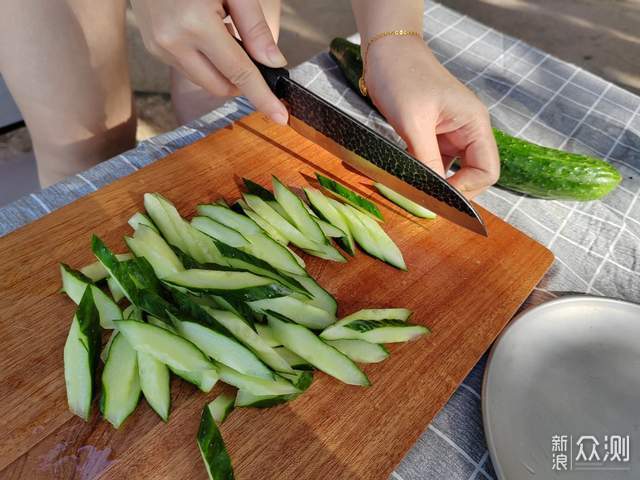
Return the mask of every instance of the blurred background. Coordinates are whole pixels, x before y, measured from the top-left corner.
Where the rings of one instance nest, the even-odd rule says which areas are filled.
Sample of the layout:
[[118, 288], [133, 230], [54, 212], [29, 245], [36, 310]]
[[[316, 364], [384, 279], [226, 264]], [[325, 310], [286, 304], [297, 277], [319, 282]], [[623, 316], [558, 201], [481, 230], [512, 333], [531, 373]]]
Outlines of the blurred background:
[[[440, 2], [503, 32], [519, 38], [564, 60], [578, 65], [635, 93], [640, 94], [640, 0], [441, 0]], [[348, 36], [356, 31], [349, 0], [283, 0], [282, 24], [279, 44], [291, 66], [295, 66], [328, 47], [329, 42], [336, 36]], [[149, 55], [144, 48], [132, 14], [128, 12], [129, 57], [138, 115], [138, 141], [177, 127], [170, 103], [168, 69]], [[0, 206], [38, 189], [35, 162], [27, 129], [16, 125], [21, 119], [4, 85], [0, 80]]]

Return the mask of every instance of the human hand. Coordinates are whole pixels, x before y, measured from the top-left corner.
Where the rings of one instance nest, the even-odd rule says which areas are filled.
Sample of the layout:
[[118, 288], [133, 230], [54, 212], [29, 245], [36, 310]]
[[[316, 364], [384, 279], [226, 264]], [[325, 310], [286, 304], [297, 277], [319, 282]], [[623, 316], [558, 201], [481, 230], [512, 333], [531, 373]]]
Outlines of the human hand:
[[443, 177], [455, 158], [459, 156], [461, 167], [448, 181], [471, 199], [498, 180], [500, 169], [499, 157], [487, 110], [477, 97], [446, 70], [438, 61], [421, 38], [406, 36], [384, 38], [371, 44], [368, 55], [365, 80], [370, 98], [376, 106], [407, 144], [410, 152], [417, 158]]
[[[179, 2], [172, 0], [132, 0], [132, 4], [145, 46], [156, 57], [181, 71], [194, 83], [202, 87], [213, 95], [221, 97], [243, 94], [261, 111], [279, 124], [287, 123], [288, 113], [284, 106], [271, 91], [248, 55], [265, 66], [280, 67], [286, 65], [286, 60], [278, 48], [258, 0], [183, 0]], [[246, 51], [237, 43], [232, 34], [233, 26], [237, 29]], [[234, 25], [223, 22], [228, 13]]]

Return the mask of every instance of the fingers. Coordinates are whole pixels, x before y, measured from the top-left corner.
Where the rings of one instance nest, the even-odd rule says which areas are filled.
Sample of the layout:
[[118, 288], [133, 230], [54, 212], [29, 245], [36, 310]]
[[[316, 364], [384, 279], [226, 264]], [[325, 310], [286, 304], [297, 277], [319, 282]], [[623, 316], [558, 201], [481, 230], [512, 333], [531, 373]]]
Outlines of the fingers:
[[229, 0], [227, 3], [230, 14], [243, 42], [245, 48], [254, 59], [265, 65], [273, 67], [281, 67], [287, 64], [286, 60], [275, 43], [274, 36], [267, 22], [260, 3], [256, 0]]
[[395, 126], [399, 134], [407, 144], [409, 152], [419, 160], [441, 176], [445, 177], [445, 171], [435, 131], [435, 125], [428, 125], [418, 122], [414, 122], [402, 125], [402, 122], [396, 122], [400, 124]]
[[215, 97], [227, 97], [239, 95], [239, 90], [229, 80], [216, 69], [214, 65], [201, 52], [190, 50], [192, 51], [186, 51], [179, 57], [178, 67], [190, 81], [203, 88]]
[[[240, 90], [253, 104], [259, 110], [270, 116], [275, 123], [286, 124], [288, 117], [288, 113], [285, 107], [270, 90], [261, 74], [243, 49], [229, 33], [221, 18], [211, 24], [200, 44], [200, 50], [229, 82]], [[233, 22], [238, 26], [237, 19]]]
[[449, 182], [470, 198], [480, 193], [498, 181], [500, 172], [500, 162], [497, 149], [491, 128], [488, 120], [472, 127], [463, 127], [459, 133], [466, 136], [460, 163], [462, 168], [449, 178]]

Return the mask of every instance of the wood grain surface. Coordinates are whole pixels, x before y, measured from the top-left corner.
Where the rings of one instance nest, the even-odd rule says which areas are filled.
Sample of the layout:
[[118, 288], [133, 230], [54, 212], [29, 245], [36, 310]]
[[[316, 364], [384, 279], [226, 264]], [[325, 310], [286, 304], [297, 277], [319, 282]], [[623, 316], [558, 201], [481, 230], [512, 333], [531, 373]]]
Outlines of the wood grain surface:
[[372, 191], [370, 181], [347, 169], [334, 157], [286, 127], [278, 126], [255, 114], [0, 239], [0, 478], [24, 478], [203, 479], [207, 477], [194, 441], [203, 405], [218, 394], [220, 387], [205, 395], [184, 382], [173, 379], [171, 417], [165, 425], [142, 400], [137, 410], [118, 431], [99, 417], [96, 401], [89, 424], [73, 416], [67, 409], [63, 373], [63, 346], [75, 307], [59, 290], [58, 262], [64, 261], [77, 268], [94, 260], [90, 250], [90, 234], [96, 233], [118, 252], [125, 250], [122, 237], [130, 231], [125, 221], [142, 207], [142, 193], [157, 190], [174, 202], [184, 216], [192, 216], [196, 205], [223, 197], [230, 201], [239, 197], [239, 178], [243, 175], [267, 186], [273, 173], [290, 186], [306, 186], [316, 170], [342, 181], [381, 204], [387, 231], [403, 251], [409, 271], [401, 272], [360, 252], [343, 265], [305, 256], [310, 273], [338, 299], [340, 315], [365, 307], [408, 307], [415, 311], [412, 321], [430, 326], [433, 333], [416, 341], [391, 347], [391, 356], [385, 362], [363, 367], [374, 384], [368, 388], [348, 386], [319, 372], [312, 387], [294, 402], [271, 409], [236, 409], [221, 428], [239, 479], [385, 479], [516, 311], [551, 264], [552, 252], [481, 208], [490, 236], [485, 239], [441, 219], [430, 221], [413, 219]]

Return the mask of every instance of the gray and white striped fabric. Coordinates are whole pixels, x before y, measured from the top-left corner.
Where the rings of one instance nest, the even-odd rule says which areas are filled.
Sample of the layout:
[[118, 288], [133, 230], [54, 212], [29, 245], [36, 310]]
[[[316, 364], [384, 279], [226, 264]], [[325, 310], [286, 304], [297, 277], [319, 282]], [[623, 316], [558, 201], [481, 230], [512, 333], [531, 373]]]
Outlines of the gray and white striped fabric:
[[[556, 256], [555, 264], [538, 287], [539, 293], [557, 295], [567, 292], [583, 292], [640, 302], [640, 98], [602, 79], [429, 0], [425, 4], [424, 37], [440, 60], [458, 78], [476, 92], [490, 109], [494, 125], [512, 134], [546, 145], [605, 158], [622, 172], [624, 180], [617, 190], [601, 201], [583, 203], [540, 200], [494, 187], [480, 197], [479, 203], [550, 248]], [[480, 408], [481, 382], [485, 363], [482, 359], [391, 476], [396, 480], [471, 480], [496, 478], [489, 457], [484, 436]], [[253, 108], [243, 100], [238, 99], [188, 125], [141, 143], [138, 147], [45, 190], [28, 196], [0, 209], [0, 235], [3, 235], [189, 144], [249, 113]], [[392, 139], [400, 141], [384, 120], [347, 86], [336, 66], [325, 52], [292, 70], [293, 77], [350, 114]]]

